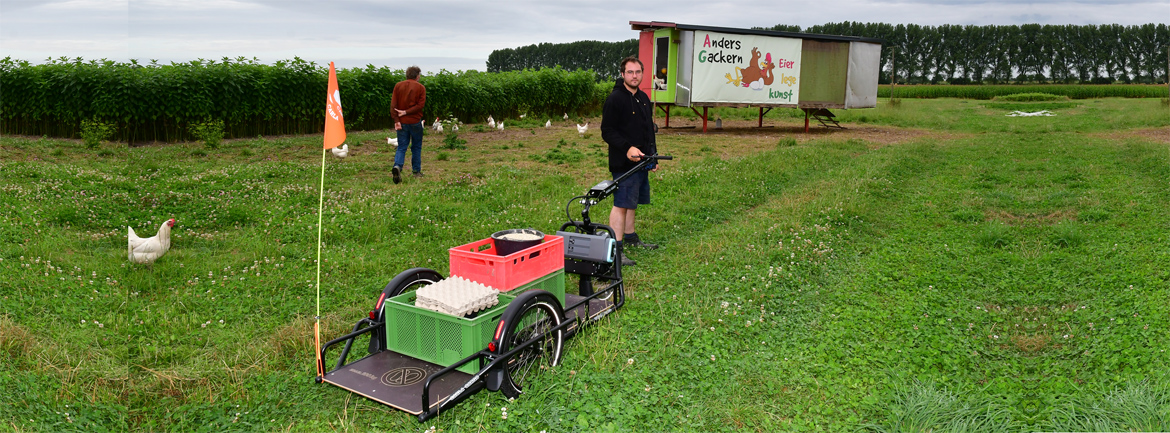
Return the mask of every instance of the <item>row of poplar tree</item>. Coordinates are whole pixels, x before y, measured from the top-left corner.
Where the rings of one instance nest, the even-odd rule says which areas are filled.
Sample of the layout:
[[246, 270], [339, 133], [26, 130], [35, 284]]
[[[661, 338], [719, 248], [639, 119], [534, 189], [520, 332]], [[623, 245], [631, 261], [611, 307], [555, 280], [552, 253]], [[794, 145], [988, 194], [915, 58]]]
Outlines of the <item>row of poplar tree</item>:
[[[1090, 83], [1166, 83], [1170, 51], [1170, 28], [1166, 24], [1122, 25], [953, 25], [925, 26], [913, 24], [843, 22], [807, 27], [782, 24], [759, 30], [867, 37], [883, 40], [880, 82], [889, 84], [892, 61], [898, 82], [915, 84], [948, 82], [954, 84], [1033, 82]], [[617, 62], [624, 57], [638, 52], [637, 39], [616, 42], [587, 41], [559, 44], [545, 43], [493, 51], [487, 61], [488, 72], [530, 69], [559, 65], [569, 70], [592, 69], [599, 80], [617, 78]]]

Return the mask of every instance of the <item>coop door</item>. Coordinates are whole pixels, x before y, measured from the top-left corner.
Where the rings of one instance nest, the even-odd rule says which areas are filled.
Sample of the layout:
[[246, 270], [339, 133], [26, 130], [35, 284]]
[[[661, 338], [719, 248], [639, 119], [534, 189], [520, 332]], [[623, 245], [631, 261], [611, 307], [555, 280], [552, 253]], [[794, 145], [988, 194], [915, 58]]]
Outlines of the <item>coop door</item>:
[[670, 37], [657, 37], [655, 41], [654, 68], [654, 90], [659, 91], [664, 91], [668, 89], [669, 82], [668, 73], [670, 45]]
[[652, 89], [651, 96], [656, 103], [673, 103], [675, 99], [675, 90], [677, 78], [678, 47], [678, 31], [671, 29], [659, 29], [654, 32], [652, 45], [653, 53], [649, 64], [645, 65], [646, 75], [644, 79], [652, 82]]

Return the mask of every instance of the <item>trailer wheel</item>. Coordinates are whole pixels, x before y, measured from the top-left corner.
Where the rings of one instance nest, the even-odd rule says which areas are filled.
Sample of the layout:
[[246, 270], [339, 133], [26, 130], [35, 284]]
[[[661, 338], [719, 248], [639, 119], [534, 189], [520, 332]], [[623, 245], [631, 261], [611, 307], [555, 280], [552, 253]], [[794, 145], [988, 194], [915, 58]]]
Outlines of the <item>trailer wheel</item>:
[[551, 331], [563, 321], [563, 311], [557, 299], [551, 293], [541, 290], [532, 290], [524, 293], [512, 301], [502, 316], [500, 328], [502, 332], [496, 338], [497, 353], [502, 354], [531, 340], [536, 339], [534, 343], [528, 346], [505, 361], [503, 382], [500, 390], [507, 398], [515, 398], [521, 394], [530, 377], [536, 374], [538, 370], [558, 365], [564, 341], [564, 334], [562, 330]]
[[384, 318], [383, 309], [385, 300], [435, 283], [444, 279], [439, 273], [431, 269], [425, 268], [413, 268], [402, 272], [390, 281], [384, 288], [382, 295], [379, 299], [375, 307], [376, 314], [379, 321]]
[[[383, 291], [376, 303], [375, 307], [371, 312], [370, 318], [379, 322], [385, 322], [385, 311], [384, 306], [387, 299], [433, 284], [443, 279], [442, 275], [432, 269], [424, 268], [413, 268], [402, 272], [395, 277], [385, 286]], [[386, 337], [384, 328], [380, 328], [373, 331], [368, 350], [370, 354], [378, 353], [387, 347]]]

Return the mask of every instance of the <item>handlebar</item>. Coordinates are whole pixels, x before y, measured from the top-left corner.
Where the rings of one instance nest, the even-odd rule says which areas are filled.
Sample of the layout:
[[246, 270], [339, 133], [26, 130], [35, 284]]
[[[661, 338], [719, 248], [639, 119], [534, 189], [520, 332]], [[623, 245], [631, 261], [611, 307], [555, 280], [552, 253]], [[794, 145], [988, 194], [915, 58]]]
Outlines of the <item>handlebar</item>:
[[672, 160], [674, 156], [668, 155], [644, 155], [638, 158], [640, 159], [651, 160]]
[[585, 224], [591, 224], [588, 214], [590, 207], [611, 195], [618, 189], [618, 183], [637, 172], [645, 169], [645, 167], [653, 161], [662, 160], [672, 160], [674, 156], [666, 155], [656, 155], [644, 155], [640, 157], [638, 163], [631, 169], [612, 180], [605, 180], [592, 187], [585, 195], [579, 196], [572, 198], [566, 206], [566, 213], [571, 223], [573, 222], [571, 214], [569, 214], [569, 206], [575, 201], [580, 199], [585, 206], [582, 212], [582, 217]]

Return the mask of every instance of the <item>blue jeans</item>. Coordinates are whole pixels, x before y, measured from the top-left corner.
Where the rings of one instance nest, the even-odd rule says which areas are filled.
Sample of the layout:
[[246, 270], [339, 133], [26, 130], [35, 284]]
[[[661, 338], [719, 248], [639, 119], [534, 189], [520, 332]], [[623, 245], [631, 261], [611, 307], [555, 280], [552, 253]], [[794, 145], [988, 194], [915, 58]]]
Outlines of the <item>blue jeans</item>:
[[409, 145], [412, 156], [412, 171], [416, 173], [421, 173], [421, 154], [423, 127], [421, 123], [411, 124], [403, 124], [401, 129], [397, 131], [397, 135], [398, 143], [395, 156], [394, 166], [400, 168], [404, 167], [406, 151]]

